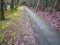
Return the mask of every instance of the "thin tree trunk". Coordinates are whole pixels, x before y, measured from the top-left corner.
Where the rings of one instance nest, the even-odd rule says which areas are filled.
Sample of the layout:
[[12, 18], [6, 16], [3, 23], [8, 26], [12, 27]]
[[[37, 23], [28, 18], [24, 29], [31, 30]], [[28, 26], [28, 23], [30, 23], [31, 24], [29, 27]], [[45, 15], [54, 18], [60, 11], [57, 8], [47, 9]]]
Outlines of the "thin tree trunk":
[[38, 10], [38, 8], [40, 0], [38, 0], [36, 8], [36, 13]]
[[55, 10], [55, 8], [57, 4], [58, 0], [56, 0], [54, 4], [53, 10], [54, 8]]
[[[52, 12], [55, 8], [58, 0], [49, 0], [49, 6], [48, 4], [49, 12]], [[52, 1], [52, 2], [51, 3], [51, 1]]]
[[5, 11], [7, 8], [7, 0], [4, 0]]
[[44, 2], [45, 1], [41, 0], [42, 4], [41, 2], [42, 5], [41, 10], [44, 11]]
[[50, 13], [51, 7], [51, 0], [47, 0], [49, 1], [49, 3], [47, 7], [47, 8]]
[[53, 13], [54, 10], [57, 4], [57, 1], [59, 0], [51, 0], [53, 1], [52, 4], [50, 0], [50, 8], [49, 12], [52, 13]]

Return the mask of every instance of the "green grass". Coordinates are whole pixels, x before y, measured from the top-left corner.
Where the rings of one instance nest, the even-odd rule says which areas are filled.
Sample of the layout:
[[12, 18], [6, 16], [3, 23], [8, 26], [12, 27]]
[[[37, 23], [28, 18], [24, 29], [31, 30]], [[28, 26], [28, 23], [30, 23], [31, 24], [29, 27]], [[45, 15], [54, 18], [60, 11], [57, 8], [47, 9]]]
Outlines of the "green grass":
[[22, 10], [24, 10], [24, 6], [20, 6], [22, 7], [18, 7], [17, 9]]
[[0, 43], [2, 43], [4, 39], [5, 35], [4, 37], [4, 34], [0, 33]]
[[[16, 18], [20, 16], [22, 16], [23, 12], [18, 12], [18, 11], [14, 9], [12, 10], [6, 10], [5, 13], [5, 19], [9, 19], [10, 20], [3, 22], [5, 21], [0, 21], [0, 29], [5, 30], [9, 29], [10, 25], [16, 20], [23, 20], [22, 17], [20, 18]], [[24, 9], [24, 7], [22, 6], [17, 8], [18, 9], [21, 11], [25, 10]], [[8, 13], [8, 14], [7, 15], [7, 13]]]
[[[1, 31], [0, 36], [0, 42], [1, 44], [4, 40], [5, 36], [6, 35], [2, 32], [5, 31], [9, 30], [11, 25], [16, 21], [25, 20], [22, 18], [22, 14], [23, 14], [24, 7], [22, 6], [17, 8], [18, 9], [21, 11], [23, 12], [21, 12], [17, 12], [19, 11], [12, 9], [14, 10], [6, 10], [5, 13], [5, 19], [9, 19], [10, 20], [6, 20], [0, 21], [0, 33]], [[17, 31], [14, 31], [11, 35], [12, 38], [16, 35]], [[19, 17], [20, 15], [21, 17]], [[8, 14], [7, 15], [7, 13], [8, 13]], [[12, 40], [12, 39], [11, 38], [11, 40]]]
[[[18, 12], [15, 10], [6, 10], [5, 13], [5, 19], [10, 19], [7, 21], [0, 21], [0, 28], [1, 30], [5, 30], [9, 29], [10, 25], [15, 21], [17, 16], [19, 16]], [[7, 15], [7, 13], [8, 13], [8, 14]]]

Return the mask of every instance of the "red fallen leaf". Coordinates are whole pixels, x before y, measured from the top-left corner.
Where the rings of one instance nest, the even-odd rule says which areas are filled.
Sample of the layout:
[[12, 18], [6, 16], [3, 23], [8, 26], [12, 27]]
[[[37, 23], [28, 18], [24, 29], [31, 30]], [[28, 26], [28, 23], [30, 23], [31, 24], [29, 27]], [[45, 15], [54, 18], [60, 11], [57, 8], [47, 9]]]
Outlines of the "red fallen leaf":
[[12, 33], [14, 31], [10, 30], [9, 32]]
[[5, 42], [7, 42], [9, 41], [5, 39]]
[[14, 45], [18, 45], [18, 42], [15, 42]]
[[17, 39], [14, 35], [14, 40], [16, 40]]
[[24, 39], [25, 41], [28, 40], [29, 37], [28, 36], [24, 36]]

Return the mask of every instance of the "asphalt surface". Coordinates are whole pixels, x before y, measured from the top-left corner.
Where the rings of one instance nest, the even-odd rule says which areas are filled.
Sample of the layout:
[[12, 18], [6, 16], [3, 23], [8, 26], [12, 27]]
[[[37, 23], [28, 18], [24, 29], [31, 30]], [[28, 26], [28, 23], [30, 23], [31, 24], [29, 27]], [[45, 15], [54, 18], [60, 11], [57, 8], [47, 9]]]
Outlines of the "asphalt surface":
[[37, 14], [36, 14], [29, 9], [25, 6], [24, 5], [25, 9], [25, 10], [27, 14], [27, 16], [29, 16], [31, 23], [31, 25], [33, 29], [39, 36], [37, 40], [38, 41], [38, 45], [60, 45], [60, 34], [54, 30], [52, 26], [46, 23], [44, 20], [37, 16]]

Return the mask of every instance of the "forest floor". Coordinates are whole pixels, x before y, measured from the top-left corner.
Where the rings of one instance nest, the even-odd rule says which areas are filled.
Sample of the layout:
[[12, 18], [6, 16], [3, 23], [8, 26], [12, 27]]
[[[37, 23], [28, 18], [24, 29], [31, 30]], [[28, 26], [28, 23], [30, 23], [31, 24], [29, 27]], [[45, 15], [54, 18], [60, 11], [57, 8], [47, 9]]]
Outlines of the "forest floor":
[[[47, 12], [43, 12], [39, 10], [38, 12], [35, 12], [35, 9], [31, 8], [32, 11], [30, 11], [30, 9], [27, 8], [27, 7], [25, 8], [22, 6], [22, 7], [17, 8], [18, 10], [17, 11], [14, 10], [14, 11], [13, 10], [10, 11], [8, 10], [5, 12], [5, 17], [6, 19], [4, 21], [0, 22], [0, 45], [40, 45], [41, 44], [41, 45], [50, 45], [51, 42], [53, 45], [56, 45], [56, 44], [60, 45], [59, 41], [60, 42], [59, 38], [60, 39], [60, 36], [59, 33], [56, 33], [55, 31], [53, 31], [53, 29], [51, 30], [51, 26], [47, 25], [46, 22], [47, 22], [52, 25], [54, 28], [57, 29], [58, 31], [60, 31], [60, 22], [59, 22], [60, 20], [59, 20], [60, 18], [57, 19], [57, 18], [55, 18], [55, 16], [57, 14], [58, 17], [59, 17], [59, 13], [58, 14], [57, 13], [56, 14], [55, 13], [51, 15], [51, 14], [47, 13]], [[34, 14], [33, 12], [35, 12]], [[36, 15], [35, 13], [37, 13]], [[37, 14], [39, 15], [37, 16]], [[41, 18], [39, 19], [39, 17]], [[46, 21], [45, 23], [44, 21]], [[37, 40], [37, 38], [39, 39]], [[32, 11], [34, 11], [32, 12]], [[38, 17], [38, 16], [40, 16]], [[44, 19], [42, 20], [42, 19]], [[43, 21], [43, 20], [45, 20]], [[47, 28], [47, 27], [49, 27]], [[46, 28], [44, 29], [44, 28]], [[46, 33], [46, 32], [48, 32]], [[53, 16], [54, 15], [54, 16]], [[54, 18], [53, 17], [54, 17]], [[42, 29], [42, 30], [41, 30]], [[54, 38], [54, 39], [53, 39]], [[39, 44], [38, 44], [39, 43]]]
[[[10, 17], [11, 18], [10, 21], [7, 22], [8, 21], [3, 21], [3, 26], [2, 25], [0, 29], [4, 31], [1, 31], [4, 33], [0, 33], [5, 36], [0, 36], [0, 37], [4, 37], [0, 39], [0, 43], [2, 43], [0, 45], [37, 45], [36, 39], [37, 35], [33, 30], [31, 26], [31, 24], [28, 17], [25, 13], [23, 7], [22, 8], [20, 7], [19, 6], [18, 11], [19, 15], [17, 16], [15, 13], [13, 17], [13, 15], [11, 16], [9, 16], [6, 18]], [[7, 25], [4, 26], [5, 23], [6, 25], [6, 22], [11, 25], [12, 26], [8, 26], [10, 27], [6, 30], [7, 27], [4, 27]], [[19, 8], [20, 8], [20, 9], [19, 10]], [[8, 20], [9, 20], [9, 19], [8, 18]], [[1, 39], [2, 39], [2, 40], [1, 41]], [[4, 40], [3, 41], [3, 39], [4, 39]]]

